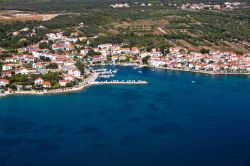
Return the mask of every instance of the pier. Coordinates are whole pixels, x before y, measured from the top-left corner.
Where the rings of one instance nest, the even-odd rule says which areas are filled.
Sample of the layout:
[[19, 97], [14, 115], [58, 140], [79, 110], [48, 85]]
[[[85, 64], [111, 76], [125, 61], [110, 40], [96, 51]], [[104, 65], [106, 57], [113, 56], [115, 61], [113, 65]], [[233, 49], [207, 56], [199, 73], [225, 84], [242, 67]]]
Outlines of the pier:
[[121, 85], [123, 84], [132, 85], [134, 84], [137, 85], [141, 84], [144, 85], [149, 83], [147, 81], [137, 80], [126, 80], [128, 81], [121, 80], [123, 81], [113, 80], [109, 81], [105, 80], [107, 81], [95, 81], [91, 83], [94, 84], [101, 84], [99, 85], [106, 84], [114, 84], [118, 85], [116, 84]]

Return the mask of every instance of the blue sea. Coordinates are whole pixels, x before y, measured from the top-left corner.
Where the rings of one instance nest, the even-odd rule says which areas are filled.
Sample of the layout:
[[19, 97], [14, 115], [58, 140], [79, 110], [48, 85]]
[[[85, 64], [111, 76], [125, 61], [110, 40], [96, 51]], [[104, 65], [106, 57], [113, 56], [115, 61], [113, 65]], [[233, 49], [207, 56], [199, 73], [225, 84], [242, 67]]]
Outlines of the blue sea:
[[149, 85], [101, 85], [93, 86], [79, 92], [64, 94], [41, 96], [10, 96], [0, 98], [0, 166], [135, 166], [250, 166], [250, 76], [214, 76], [202, 74], [147, 68], [135, 69], [131, 67], [113, 67], [119, 70], [116, 77], [111, 79], [125, 80], [130, 79], [139, 79], [148, 81]]

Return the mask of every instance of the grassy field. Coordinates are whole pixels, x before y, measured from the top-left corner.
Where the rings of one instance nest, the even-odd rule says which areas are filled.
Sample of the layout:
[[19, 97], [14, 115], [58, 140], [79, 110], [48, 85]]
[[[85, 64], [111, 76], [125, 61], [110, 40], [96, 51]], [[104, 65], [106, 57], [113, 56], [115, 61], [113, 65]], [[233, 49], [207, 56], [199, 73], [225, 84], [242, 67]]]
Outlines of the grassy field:
[[49, 20], [59, 15], [60, 14], [40, 14], [33, 12], [18, 11], [14, 10], [2, 10], [4, 11], [0, 11], [0, 22], [4, 22], [21, 21], [44, 21]]

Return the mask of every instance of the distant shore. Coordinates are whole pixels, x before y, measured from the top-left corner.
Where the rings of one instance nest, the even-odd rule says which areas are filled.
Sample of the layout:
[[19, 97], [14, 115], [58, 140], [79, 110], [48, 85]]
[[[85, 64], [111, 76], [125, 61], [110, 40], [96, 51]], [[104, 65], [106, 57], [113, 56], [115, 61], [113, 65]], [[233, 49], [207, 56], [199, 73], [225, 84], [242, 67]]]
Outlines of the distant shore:
[[250, 73], [219, 73], [215, 72], [203, 71], [195, 71], [191, 70], [179, 69], [172, 68], [160, 67], [156, 67], [147, 65], [144, 67], [147, 67], [161, 69], [176, 71], [190, 72], [195, 73], [205, 74], [214, 75], [250, 75]]
[[110, 65], [127, 66], [132, 66], [140, 68], [146, 67], [158, 69], [162, 69], [174, 71], [193, 72], [192, 73], [208, 74], [211, 75], [250, 75], [250, 72], [244, 73], [222, 73], [207, 71], [198, 71], [192, 70], [180, 69], [174, 68], [160, 67], [152, 66], [144, 64], [129, 63], [125, 63], [115, 64], [110, 63], [108, 64], [96, 64], [93, 66], [99, 66], [97, 65], [103, 66]]

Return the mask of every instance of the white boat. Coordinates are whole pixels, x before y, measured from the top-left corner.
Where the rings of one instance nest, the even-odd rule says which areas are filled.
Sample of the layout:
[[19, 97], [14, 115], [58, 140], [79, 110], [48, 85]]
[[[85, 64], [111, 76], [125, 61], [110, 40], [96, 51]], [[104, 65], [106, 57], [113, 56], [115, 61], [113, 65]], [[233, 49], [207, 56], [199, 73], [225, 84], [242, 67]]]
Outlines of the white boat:
[[98, 77], [103, 78], [108, 78], [116, 76], [113, 74], [108, 74], [110, 75], [101, 74], [103, 75], [99, 75]]
[[117, 73], [118, 69], [116, 69], [111, 72], [116, 73]]
[[108, 75], [99, 75], [100, 78], [110, 78], [112, 76]]
[[108, 70], [106, 69], [97, 69], [93, 71], [97, 72], [104, 72]]
[[137, 69], [142, 68], [142, 66], [134, 66], [133, 69]]

